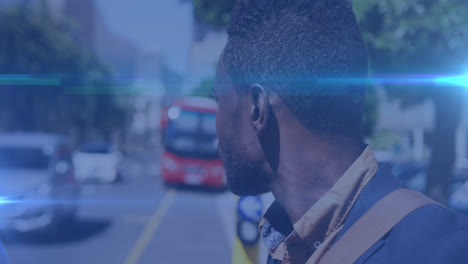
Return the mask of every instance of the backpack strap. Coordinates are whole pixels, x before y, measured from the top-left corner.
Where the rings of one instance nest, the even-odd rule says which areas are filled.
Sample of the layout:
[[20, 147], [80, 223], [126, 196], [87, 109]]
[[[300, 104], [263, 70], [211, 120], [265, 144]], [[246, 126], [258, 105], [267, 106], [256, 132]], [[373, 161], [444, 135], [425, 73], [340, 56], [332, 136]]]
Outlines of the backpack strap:
[[324, 255], [319, 262], [321, 264], [348, 264], [355, 263], [364, 253], [384, 236], [405, 217], [415, 210], [423, 206], [430, 204], [434, 204], [441, 205], [418, 192], [408, 189], [397, 189], [380, 200], [373, 206], [356, 222], [349, 229]]

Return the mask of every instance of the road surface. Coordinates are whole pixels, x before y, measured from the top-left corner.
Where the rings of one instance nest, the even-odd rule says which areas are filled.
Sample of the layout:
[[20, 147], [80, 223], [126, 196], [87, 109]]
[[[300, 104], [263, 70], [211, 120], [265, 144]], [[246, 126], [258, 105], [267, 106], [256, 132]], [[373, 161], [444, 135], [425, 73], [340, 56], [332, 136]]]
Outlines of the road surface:
[[27, 237], [8, 234], [2, 234], [2, 241], [12, 264], [38, 264], [42, 263], [53, 264], [146, 264], [163, 263], [168, 264], [191, 263], [218, 264], [231, 262], [231, 250], [234, 233], [234, 219], [235, 199], [233, 195], [227, 192], [221, 193], [182, 189], [168, 189], [162, 186], [159, 176], [158, 160], [150, 156], [130, 159], [126, 161], [123, 182], [107, 185], [84, 185], [80, 209], [76, 223], [70, 226], [65, 233], [55, 237], [39, 234]]

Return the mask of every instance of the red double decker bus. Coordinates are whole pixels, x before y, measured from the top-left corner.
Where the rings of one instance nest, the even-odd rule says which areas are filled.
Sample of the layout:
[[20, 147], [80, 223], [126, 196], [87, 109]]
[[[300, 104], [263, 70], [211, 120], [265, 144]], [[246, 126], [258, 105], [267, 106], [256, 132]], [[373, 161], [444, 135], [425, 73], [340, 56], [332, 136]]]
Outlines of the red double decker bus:
[[162, 133], [164, 150], [161, 159], [161, 173], [162, 179], [165, 184], [182, 184], [211, 187], [220, 188], [224, 188], [226, 183], [223, 165], [218, 153], [218, 143], [216, 135], [216, 113], [217, 105], [215, 101], [211, 99], [199, 97], [188, 97], [175, 100], [172, 104], [165, 108], [162, 126]]

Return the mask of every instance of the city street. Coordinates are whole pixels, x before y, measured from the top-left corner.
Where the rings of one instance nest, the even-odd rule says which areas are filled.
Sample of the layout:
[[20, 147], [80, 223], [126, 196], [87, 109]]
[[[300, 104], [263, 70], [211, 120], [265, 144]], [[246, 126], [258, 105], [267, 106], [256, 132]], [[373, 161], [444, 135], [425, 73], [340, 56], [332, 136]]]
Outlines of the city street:
[[[462, 245], [468, 244], [468, 15], [468, 0], [452, 1], [441, 0], [337, 1], [140, 0], [0, 0], [0, 264], [229, 264], [261, 264], [281, 260], [300, 263], [315, 261], [332, 263], [341, 243], [361, 247], [356, 257], [346, 256], [349, 262], [468, 263], [468, 253]], [[368, 244], [349, 227], [358, 227], [364, 222], [364, 231], [377, 236]], [[378, 213], [382, 203], [386, 215]]]
[[89, 264], [98, 263], [120, 264], [169, 263], [231, 263], [231, 246], [234, 234], [234, 220], [235, 198], [228, 192], [220, 193], [197, 190], [167, 189], [160, 182], [159, 175], [158, 160], [153, 160], [149, 157], [143, 158], [132, 158], [125, 162], [125, 170], [122, 182], [108, 185], [84, 185], [80, 210], [77, 221], [67, 233], [54, 237], [39, 234], [33, 236], [23, 237], [4, 235], [2, 241], [12, 263], [30, 264], [43, 263], [72, 264], [85, 263]]
[[[236, 198], [229, 192], [220, 192], [194, 188], [183, 188], [169, 189], [163, 185], [159, 176], [159, 155], [152, 153], [127, 157], [123, 163], [122, 181], [111, 184], [83, 184], [78, 216], [76, 222], [67, 227], [67, 232], [54, 236], [42, 233], [27, 236], [2, 232], [1, 240], [12, 264], [35, 264], [39, 263], [66, 264], [147, 264], [162, 263], [166, 264], [191, 263], [217, 264], [224, 263], [231, 263], [233, 244], [235, 240]], [[265, 263], [266, 251], [262, 246], [259, 263]], [[270, 197], [266, 196], [262, 198], [264, 208], [268, 207]]]

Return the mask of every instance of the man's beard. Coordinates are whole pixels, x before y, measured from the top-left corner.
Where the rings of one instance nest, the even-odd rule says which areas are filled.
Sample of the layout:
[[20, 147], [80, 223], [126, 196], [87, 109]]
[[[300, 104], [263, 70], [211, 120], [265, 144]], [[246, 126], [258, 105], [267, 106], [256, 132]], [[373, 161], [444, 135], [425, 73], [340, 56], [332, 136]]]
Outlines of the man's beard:
[[[248, 196], [259, 195], [270, 191], [269, 189], [268, 182], [269, 176], [265, 169], [261, 166], [260, 162], [251, 162], [246, 160], [244, 156], [234, 151], [233, 143], [229, 143], [224, 148], [220, 149], [220, 154], [226, 173], [228, 189], [235, 194], [241, 196]], [[240, 144], [237, 148], [241, 148]]]

